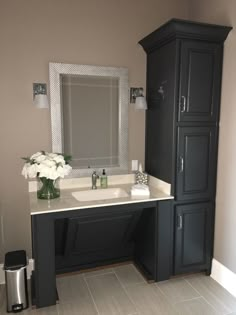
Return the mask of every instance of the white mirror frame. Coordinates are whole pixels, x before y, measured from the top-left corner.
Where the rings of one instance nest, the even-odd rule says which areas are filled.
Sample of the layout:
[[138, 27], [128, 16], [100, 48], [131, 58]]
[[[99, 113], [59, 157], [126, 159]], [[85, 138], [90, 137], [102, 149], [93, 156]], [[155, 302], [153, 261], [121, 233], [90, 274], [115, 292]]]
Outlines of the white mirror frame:
[[[118, 133], [119, 137], [118, 141], [119, 151], [119, 166], [115, 167], [106, 167], [108, 175], [111, 174], [124, 174], [128, 172], [128, 99], [128, 68], [122, 68], [108, 67], [85, 65], [54, 63], [49, 63], [50, 94], [51, 114], [52, 147], [52, 152], [64, 153], [63, 150], [63, 145], [62, 106], [60, 84], [60, 76], [64, 74], [100, 76], [109, 76], [119, 78], [119, 129]], [[73, 169], [71, 173], [70, 177], [79, 177], [90, 176], [95, 168], [99, 173], [102, 168], [94, 167], [85, 169]]]

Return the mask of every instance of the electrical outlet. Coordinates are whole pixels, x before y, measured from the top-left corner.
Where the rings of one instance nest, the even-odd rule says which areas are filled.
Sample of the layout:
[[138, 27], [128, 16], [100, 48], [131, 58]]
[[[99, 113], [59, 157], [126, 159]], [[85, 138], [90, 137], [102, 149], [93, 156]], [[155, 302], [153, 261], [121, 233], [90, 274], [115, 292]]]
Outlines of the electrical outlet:
[[132, 160], [131, 163], [131, 170], [133, 171], [137, 171], [138, 169], [138, 160]]

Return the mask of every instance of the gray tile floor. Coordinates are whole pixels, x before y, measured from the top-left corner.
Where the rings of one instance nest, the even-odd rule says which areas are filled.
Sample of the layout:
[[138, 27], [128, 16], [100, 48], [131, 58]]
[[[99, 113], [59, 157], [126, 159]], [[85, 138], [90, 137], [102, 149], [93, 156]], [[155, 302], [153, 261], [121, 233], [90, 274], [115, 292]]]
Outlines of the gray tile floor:
[[[128, 264], [110, 268], [78, 274], [63, 276], [57, 278], [57, 286], [60, 299], [60, 303], [51, 307], [40, 309], [34, 309], [30, 308], [21, 313], [31, 315], [94, 315], [183, 315], [236, 315], [236, 299], [212, 279], [201, 274], [193, 275], [185, 277], [172, 279], [164, 282], [148, 284], [142, 276], [132, 264]], [[0, 285], [0, 315], [6, 314], [5, 287]]]

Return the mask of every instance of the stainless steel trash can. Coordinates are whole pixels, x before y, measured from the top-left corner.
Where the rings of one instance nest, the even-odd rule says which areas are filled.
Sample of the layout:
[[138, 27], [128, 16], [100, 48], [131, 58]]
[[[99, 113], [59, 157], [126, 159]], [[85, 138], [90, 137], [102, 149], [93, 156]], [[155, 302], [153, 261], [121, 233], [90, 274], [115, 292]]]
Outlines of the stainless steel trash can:
[[14, 251], [6, 253], [5, 257], [4, 268], [5, 272], [6, 292], [7, 308], [7, 312], [18, 312], [24, 309], [28, 308], [28, 302], [27, 279], [27, 272], [26, 270], [27, 266], [27, 262], [26, 253], [23, 249], [18, 251]]

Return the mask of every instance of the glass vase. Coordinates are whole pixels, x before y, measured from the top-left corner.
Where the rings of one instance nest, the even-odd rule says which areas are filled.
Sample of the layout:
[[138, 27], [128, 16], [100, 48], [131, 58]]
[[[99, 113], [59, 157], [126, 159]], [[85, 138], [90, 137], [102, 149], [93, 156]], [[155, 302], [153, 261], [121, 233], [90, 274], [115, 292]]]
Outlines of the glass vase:
[[37, 195], [38, 199], [44, 199], [48, 200], [60, 197], [59, 181], [58, 179], [54, 180], [43, 177], [39, 178], [38, 176], [38, 186]]

